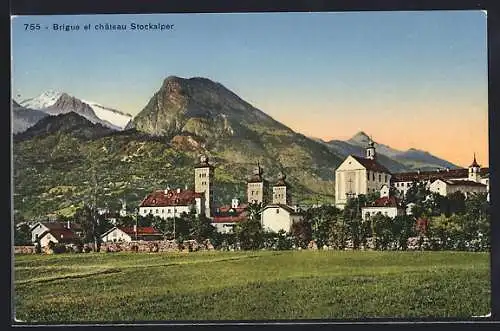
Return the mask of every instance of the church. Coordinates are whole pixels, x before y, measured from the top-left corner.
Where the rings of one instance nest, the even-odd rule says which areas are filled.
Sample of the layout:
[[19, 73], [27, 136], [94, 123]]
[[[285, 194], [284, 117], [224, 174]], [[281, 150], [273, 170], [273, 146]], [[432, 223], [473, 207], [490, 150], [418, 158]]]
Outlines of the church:
[[349, 198], [353, 198], [361, 194], [366, 195], [372, 193], [379, 192], [384, 185], [390, 188], [391, 179], [392, 175], [388, 169], [377, 161], [377, 156], [375, 148], [375, 144], [371, 138], [366, 151], [366, 157], [362, 157], [351, 155], [348, 156], [335, 171], [335, 204], [338, 208], [343, 209]]

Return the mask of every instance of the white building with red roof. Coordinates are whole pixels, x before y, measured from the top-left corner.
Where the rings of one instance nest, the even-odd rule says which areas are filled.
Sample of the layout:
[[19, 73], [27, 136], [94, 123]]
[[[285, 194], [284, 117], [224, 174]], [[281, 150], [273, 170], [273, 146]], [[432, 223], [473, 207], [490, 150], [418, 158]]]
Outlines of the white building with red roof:
[[388, 186], [384, 185], [380, 191], [381, 197], [377, 199], [370, 205], [361, 208], [362, 218], [363, 220], [367, 220], [376, 215], [379, 214], [393, 218], [397, 216], [401, 216], [405, 214], [405, 210], [401, 203], [401, 201], [394, 196], [390, 196]]
[[437, 179], [431, 183], [429, 187], [429, 191], [437, 193], [443, 196], [457, 192], [462, 192], [466, 198], [469, 194], [480, 193], [487, 193], [487, 185], [482, 183], [469, 180], [461, 180], [441, 179]]
[[135, 226], [131, 227], [114, 227], [107, 231], [101, 235], [101, 242], [128, 242], [138, 240], [159, 240], [163, 239], [163, 235], [153, 227], [140, 227]]
[[181, 188], [173, 189], [168, 188], [164, 190], [158, 190], [147, 195], [142, 201], [139, 207], [139, 215], [144, 216], [150, 214], [154, 216], [158, 216], [164, 219], [178, 217], [183, 213], [188, 213], [194, 208], [196, 215], [200, 215], [201, 213], [205, 213], [205, 200], [204, 193], [198, 193], [192, 190], [180, 189]]
[[41, 233], [38, 237], [38, 239], [42, 248], [47, 247], [49, 244], [51, 242], [55, 244], [61, 243], [65, 244], [76, 243], [81, 239], [71, 230], [63, 227], [64, 228], [55, 228], [49, 229]]
[[377, 161], [377, 157], [373, 140], [370, 139], [368, 147], [366, 149], [366, 157], [360, 157], [352, 155], [348, 156], [335, 171], [335, 203], [337, 207], [343, 209], [349, 198], [354, 198], [361, 194], [366, 195], [377, 192], [385, 185], [389, 186], [392, 176], [389, 170]]
[[489, 192], [489, 168], [480, 166], [477, 161], [474, 154], [473, 163], [467, 168], [451, 169], [447, 168], [443, 169], [437, 169], [434, 171], [422, 171], [398, 173], [392, 175], [391, 185], [404, 197], [414, 183], [425, 183], [427, 188], [432, 191], [444, 195], [458, 191], [462, 191], [465, 195], [469, 192]]
[[241, 222], [246, 220], [248, 217], [248, 205], [246, 204], [241, 205], [238, 199], [234, 198], [232, 202], [231, 206], [223, 206], [219, 207], [214, 211], [214, 215], [210, 224], [215, 227], [218, 232], [223, 233], [232, 233], [235, 225]]

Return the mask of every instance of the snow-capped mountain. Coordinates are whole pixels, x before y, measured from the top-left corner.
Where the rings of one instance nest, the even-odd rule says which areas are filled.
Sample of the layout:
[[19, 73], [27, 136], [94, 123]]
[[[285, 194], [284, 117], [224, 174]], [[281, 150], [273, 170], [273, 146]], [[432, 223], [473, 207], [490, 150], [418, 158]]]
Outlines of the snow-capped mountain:
[[53, 90], [48, 90], [33, 98], [26, 99], [20, 102], [21, 107], [42, 111], [50, 115], [56, 115], [73, 111], [85, 117], [93, 123], [100, 123], [110, 128], [117, 130], [124, 130], [132, 119], [131, 115], [119, 111], [92, 101], [85, 101], [62, 92]]
[[93, 110], [97, 117], [98, 117], [102, 120], [106, 121], [118, 127], [123, 130], [127, 127], [128, 123], [132, 120], [132, 116], [128, 114], [118, 111], [118, 110], [103, 106], [95, 102], [86, 100], [81, 100], [90, 106]]
[[58, 99], [60, 98], [63, 92], [52, 90], [48, 90], [33, 98], [26, 99], [20, 102], [20, 105], [26, 108], [40, 110], [51, 106], [55, 104]]
[[12, 100], [12, 133], [16, 134], [17, 133], [23, 132], [34, 125], [39, 121], [49, 115], [41, 111], [32, 109], [26, 108], [20, 105], [16, 101]]

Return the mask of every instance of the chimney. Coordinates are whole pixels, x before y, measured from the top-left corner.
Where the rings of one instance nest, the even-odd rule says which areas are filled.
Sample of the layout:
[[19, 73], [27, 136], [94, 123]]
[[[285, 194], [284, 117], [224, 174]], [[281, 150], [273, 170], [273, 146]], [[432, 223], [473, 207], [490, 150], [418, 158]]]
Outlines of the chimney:
[[70, 229], [71, 227], [70, 223], [71, 223], [69, 219], [67, 222], [67, 228]]

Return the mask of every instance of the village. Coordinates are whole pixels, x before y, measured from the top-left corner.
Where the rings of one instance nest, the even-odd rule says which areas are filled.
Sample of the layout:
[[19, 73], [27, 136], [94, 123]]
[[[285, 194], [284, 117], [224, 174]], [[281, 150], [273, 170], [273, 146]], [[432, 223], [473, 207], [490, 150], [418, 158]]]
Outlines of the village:
[[[305, 223], [311, 223], [307, 218], [307, 210], [293, 203], [291, 196], [292, 188], [286, 180], [286, 174], [282, 173], [271, 183], [264, 175], [264, 170], [258, 162], [247, 182], [247, 200], [244, 204], [235, 197], [228, 205], [214, 206], [215, 168], [204, 154], [194, 166], [194, 189], [168, 188], [152, 192], [145, 197], [137, 208], [137, 215], [128, 215], [125, 202], [120, 211], [114, 214], [106, 210], [97, 210], [98, 215], [105, 218], [113, 225], [98, 235], [93, 245], [81, 246], [85, 231], [80, 223], [70, 221], [64, 222], [50, 221], [19, 224], [29, 231], [31, 245], [16, 247], [16, 252], [54, 252], [54, 247], [61, 246], [66, 247], [65, 252], [80, 244], [80, 250], [90, 251], [95, 249], [96, 242], [102, 247], [101, 251], [115, 251], [122, 250], [149, 251], [215, 249], [210, 238], [204, 238], [198, 242], [192, 238], [185, 238], [187, 245], [179, 245], [176, 241], [176, 221], [179, 233], [180, 222], [187, 214], [205, 220], [219, 236], [235, 234], [235, 228], [250, 219], [258, 221], [263, 232], [270, 234], [292, 234]], [[478, 194], [486, 194], [489, 202], [489, 178], [488, 168], [481, 168], [475, 157], [468, 169], [442, 169], [393, 174], [377, 161], [375, 143], [371, 139], [366, 148], [366, 157], [349, 155], [335, 171], [335, 203], [333, 207], [340, 211], [344, 210], [349, 201], [353, 201], [361, 196], [371, 196], [373, 199], [359, 208], [361, 221], [366, 222], [377, 215], [392, 219], [413, 215], [416, 204], [405, 199], [411, 189], [420, 186], [429, 192], [445, 197], [462, 193], [464, 198]], [[137, 220], [142, 217], [163, 220], [162, 227], [168, 224], [171, 230], [166, 232], [151, 224], [142, 227]], [[112, 215], [120, 217], [134, 216], [135, 224], [120, 225]], [[310, 237], [304, 248], [318, 249], [317, 241]], [[429, 222], [423, 215], [418, 215], [414, 225], [419, 226]], [[241, 249], [240, 243], [235, 243], [230, 249]], [[322, 248], [327, 249], [331, 246], [324, 244]], [[293, 248], [302, 248], [294, 243]]]

